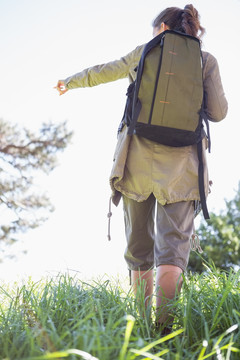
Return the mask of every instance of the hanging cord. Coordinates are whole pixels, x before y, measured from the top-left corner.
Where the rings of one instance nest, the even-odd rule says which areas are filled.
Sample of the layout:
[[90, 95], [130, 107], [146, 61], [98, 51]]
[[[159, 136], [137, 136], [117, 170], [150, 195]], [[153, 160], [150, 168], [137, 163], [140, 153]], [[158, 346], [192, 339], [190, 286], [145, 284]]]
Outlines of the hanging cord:
[[112, 200], [110, 196], [109, 203], [109, 211], [107, 215], [108, 219], [108, 233], [107, 238], [108, 236], [108, 241], [109, 241], [111, 240], [110, 229], [111, 215], [112, 217], [111, 206], [111, 202]]
[[[199, 237], [196, 232], [194, 227], [194, 231], [190, 239], [191, 249], [191, 250], [196, 251], [198, 250], [199, 253], [203, 253], [203, 251], [200, 245], [200, 241]], [[194, 203], [194, 217], [196, 217], [201, 211], [202, 210], [201, 203], [199, 200], [195, 200]], [[213, 184], [213, 181], [211, 180], [209, 180], [209, 188], [208, 193], [210, 194], [211, 192], [211, 188]]]
[[198, 251], [200, 254], [204, 252], [203, 251], [200, 245], [200, 241], [199, 237], [195, 231], [195, 230], [194, 228], [194, 233], [192, 235], [190, 239], [191, 250], [196, 251]]

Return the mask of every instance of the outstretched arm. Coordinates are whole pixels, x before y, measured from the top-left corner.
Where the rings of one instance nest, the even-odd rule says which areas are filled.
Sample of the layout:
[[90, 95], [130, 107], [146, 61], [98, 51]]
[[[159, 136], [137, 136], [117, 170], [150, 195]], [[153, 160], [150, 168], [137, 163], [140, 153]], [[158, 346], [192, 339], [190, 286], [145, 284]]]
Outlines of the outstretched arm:
[[138, 64], [143, 49], [143, 45], [136, 48], [136, 49], [120, 59], [104, 64], [94, 66], [86, 69], [63, 80], [59, 80], [55, 87], [59, 93], [59, 95], [63, 95], [70, 89], [79, 88], [90, 87], [109, 82], [129, 77], [131, 82], [133, 80], [133, 76], [135, 76], [135, 68]]

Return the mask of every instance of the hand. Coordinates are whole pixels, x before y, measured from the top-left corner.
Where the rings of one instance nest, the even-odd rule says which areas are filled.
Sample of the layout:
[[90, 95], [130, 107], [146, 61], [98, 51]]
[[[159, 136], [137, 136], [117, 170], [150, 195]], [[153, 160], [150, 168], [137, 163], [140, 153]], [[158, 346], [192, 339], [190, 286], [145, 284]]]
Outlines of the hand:
[[53, 88], [56, 88], [59, 93], [59, 95], [61, 95], [65, 94], [68, 90], [65, 86], [64, 82], [61, 80], [59, 80], [57, 84], [58, 85]]

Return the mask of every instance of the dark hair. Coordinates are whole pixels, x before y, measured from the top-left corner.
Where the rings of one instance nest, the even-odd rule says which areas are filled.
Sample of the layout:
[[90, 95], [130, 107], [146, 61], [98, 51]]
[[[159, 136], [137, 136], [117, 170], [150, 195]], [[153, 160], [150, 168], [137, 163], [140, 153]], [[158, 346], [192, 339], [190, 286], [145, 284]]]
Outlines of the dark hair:
[[[200, 17], [197, 10], [191, 4], [185, 6], [183, 10], [177, 7], [169, 7], [164, 10], [154, 19], [152, 23], [153, 27], [160, 28], [162, 22], [164, 23], [172, 30], [180, 31], [187, 34], [200, 38], [205, 33], [205, 29], [200, 25]], [[200, 36], [198, 34], [200, 30]]]

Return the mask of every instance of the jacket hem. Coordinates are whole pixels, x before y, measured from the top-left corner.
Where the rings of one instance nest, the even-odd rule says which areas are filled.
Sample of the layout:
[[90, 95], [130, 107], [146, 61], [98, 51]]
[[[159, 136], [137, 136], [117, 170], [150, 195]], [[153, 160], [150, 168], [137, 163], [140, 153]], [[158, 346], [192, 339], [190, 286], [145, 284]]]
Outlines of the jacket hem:
[[123, 195], [129, 198], [138, 202], [142, 202], [148, 199], [148, 197], [152, 194], [153, 194], [158, 202], [162, 205], [185, 201], [191, 201], [200, 200], [200, 198], [199, 194], [191, 194], [187, 196], [185, 195], [183, 196], [179, 195], [175, 197], [163, 198], [153, 192], [148, 192], [146, 195], [142, 194], [141, 195], [133, 192], [128, 191], [118, 186], [116, 184], [112, 195], [112, 199], [113, 203], [117, 206], [119, 203], [122, 195]]

